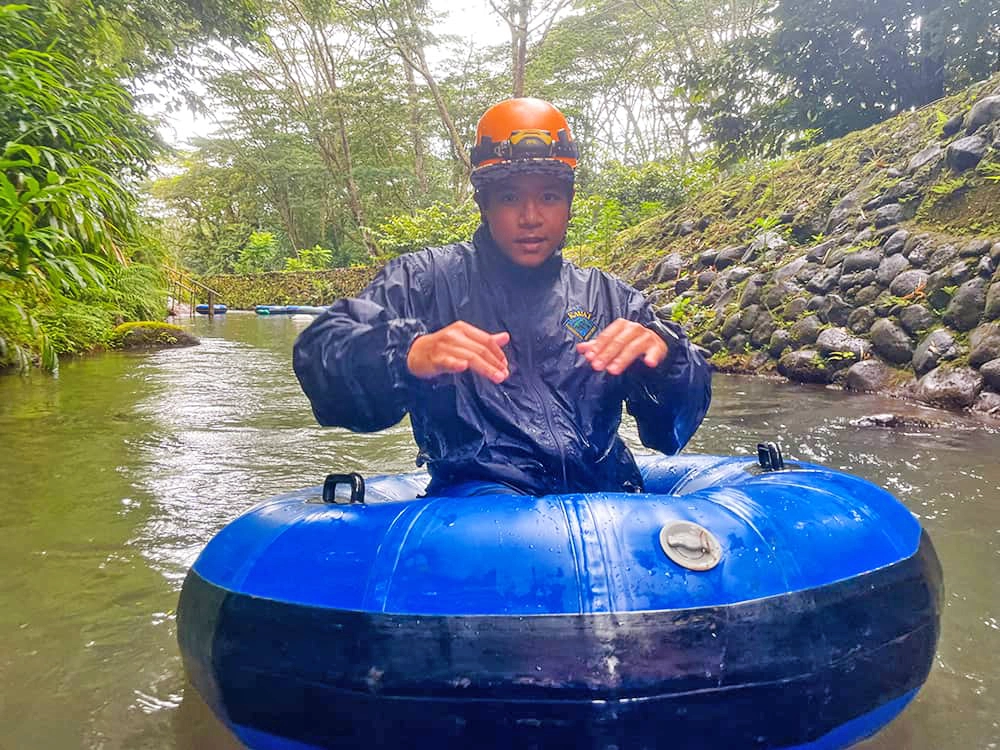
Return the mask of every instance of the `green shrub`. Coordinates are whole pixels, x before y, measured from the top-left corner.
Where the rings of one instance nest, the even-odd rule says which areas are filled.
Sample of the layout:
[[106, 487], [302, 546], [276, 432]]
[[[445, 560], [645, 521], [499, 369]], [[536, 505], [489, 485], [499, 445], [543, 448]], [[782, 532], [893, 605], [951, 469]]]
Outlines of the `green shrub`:
[[579, 197], [574, 200], [572, 214], [567, 231], [566, 246], [566, 255], [581, 265], [599, 264], [605, 260], [610, 249], [614, 238], [627, 224], [625, 212], [620, 202], [613, 198], [609, 199], [599, 195], [592, 195], [583, 198]]
[[234, 273], [243, 274], [257, 273], [275, 270], [275, 266], [280, 250], [279, 242], [272, 232], [262, 232], [256, 231], [251, 233], [246, 244], [239, 252], [239, 257], [233, 265]]
[[106, 346], [116, 321], [115, 309], [108, 305], [96, 305], [63, 297], [54, 299], [52, 303], [39, 311], [36, 316], [48, 342], [57, 354], [80, 354], [91, 350], [98, 346]]
[[707, 157], [694, 161], [675, 157], [649, 162], [635, 167], [614, 163], [605, 166], [589, 188], [588, 193], [602, 195], [619, 203], [627, 217], [628, 224], [632, 225], [650, 216], [680, 204], [712, 183], [719, 173], [711, 157]]
[[330, 250], [319, 245], [310, 248], [300, 249], [294, 258], [286, 258], [284, 271], [289, 272], [324, 270], [330, 268], [332, 259], [332, 254]]
[[373, 235], [381, 251], [389, 258], [429, 247], [470, 240], [480, 221], [478, 208], [471, 200], [457, 207], [439, 202], [409, 214], [402, 214], [391, 217], [377, 227]]

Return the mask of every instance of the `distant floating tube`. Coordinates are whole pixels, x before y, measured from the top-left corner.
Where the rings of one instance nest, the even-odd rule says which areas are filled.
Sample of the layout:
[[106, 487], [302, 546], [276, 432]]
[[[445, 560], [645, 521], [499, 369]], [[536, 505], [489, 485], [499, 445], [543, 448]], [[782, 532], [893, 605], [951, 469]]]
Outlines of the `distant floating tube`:
[[[213, 307], [214, 314], [225, 314], [229, 308], [224, 304], [215, 304]], [[196, 313], [203, 314], [209, 314], [209, 304], [197, 304], [195, 308]]]
[[297, 314], [314, 315], [318, 315], [325, 311], [326, 307], [290, 305], [286, 306], [276, 305], [256, 305], [255, 312], [259, 315], [292, 315]]

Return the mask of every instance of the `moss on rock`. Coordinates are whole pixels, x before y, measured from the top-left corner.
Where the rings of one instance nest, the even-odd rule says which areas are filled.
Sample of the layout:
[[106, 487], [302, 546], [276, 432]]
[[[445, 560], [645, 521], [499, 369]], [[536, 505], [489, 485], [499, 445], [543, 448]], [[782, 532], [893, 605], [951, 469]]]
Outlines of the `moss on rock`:
[[173, 324], [155, 321], [139, 321], [126, 323], [116, 327], [112, 333], [109, 343], [112, 348], [126, 350], [142, 350], [190, 346], [199, 344], [200, 340], [179, 326]]

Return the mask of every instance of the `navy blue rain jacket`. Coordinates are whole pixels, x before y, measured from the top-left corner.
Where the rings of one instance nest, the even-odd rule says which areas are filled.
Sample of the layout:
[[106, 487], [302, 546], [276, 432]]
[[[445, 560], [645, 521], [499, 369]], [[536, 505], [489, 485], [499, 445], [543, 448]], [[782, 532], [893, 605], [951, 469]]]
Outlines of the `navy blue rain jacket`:
[[[640, 292], [598, 269], [579, 269], [556, 253], [534, 270], [516, 265], [499, 251], [486, 228], [481, 226], [472, 241], [405, 255], [390, 261], [358, 298], [339, 299], [301, 334], [294, 347], [294, 369], [320, 423], [365, 432], [380, 430], [397, 423], [408, 411], [419, 452], [417, 465], [426, 465], [432, 478], [429, 494], [449, 484], [473, 479], [500, 482], [531, 494], [601, 491], [641, 491], [642, 480], [630, 451], [617, 434], [623, 401], [637, 421], [642, 444], [668, 454], [678, 453], [701, 423], [711, 399], [710, 368], [677, 326], [660, 322]], [[421, 381], [408, 372], [406, 358], [413, 339], [461, 319], [489, 333], [510, 332], [510, 342], [504, 349], [511, 375], [498, 385], [470, 371]], [[597, 371], [575, 349], [620, 316], [655, 329], [668, 342], [668, 356], [657, 368], [649, 368], [639, 359], [618, 377]]]

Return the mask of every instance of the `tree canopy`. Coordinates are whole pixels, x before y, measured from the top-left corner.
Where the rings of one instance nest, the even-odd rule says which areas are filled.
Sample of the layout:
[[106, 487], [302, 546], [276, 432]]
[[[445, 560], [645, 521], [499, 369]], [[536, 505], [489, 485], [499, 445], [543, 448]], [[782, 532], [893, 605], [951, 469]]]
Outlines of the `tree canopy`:
[[[209, 170], [231, 170], [230, 179], [257, 189], [242, 205], [244, 242], [252, 228], [272, 232], [279, 246], [274, 267], [319, 242], [343, 259], [375, 258], [400, 244], [380, 241], [397, 233], [391, 224], [414, 212], [441, 212], [441, 205], [454, 205], [455, 227], [464, 226], [468, 196], [468, 149], [479, 113], [506, 95], [529, 94], [550, 99], [567, 113], [582, 150], [578, 186], [583, 196], [604, 189], [602, 175], [630, 169], [664, 178], [654, 191], [680, 201], [703, 160], [722, 166], [833, 138], [931, 100], [1000, 68], [1000, 16], [990, 0], [925, 3], [908, 0], [587, 0], [543, 6], [523, 0], [489, 3], [496, 22], [510, 31], [510, 45], [480, 46], [438, 34], [433, 7], [417, 0], [270, 0], [258, 7], [264, 31], [249, 45], [238, 40], [207, 75], [212, 101], [229, 116], [218, 137], [185, 158], [192, 178]], [[191, 237], [225, 251], [197, 250], [188, 260], [200, 270], [233, 270], [240, 251], [231, 232], [223, 243], [205, 235], [235, 226], [232, 215], [206, 222], [191, 216], [182, 179], [153, 188], [166, 206], [189, 221]], [[629, 217], [644, 215], [636, 203], [625, 210]], [[223, 143], [233, 157], [218, 160]]]
[[789, 146], [832, 139], [883, 120], [909, 108], [921, 106], [1000, 70], [1000, 6], [993, 0], [777, 0], [759, 25], [736, 37], [723, 48], [721, 60], [697, 60], [688, 65], [688, 80], [696, 95], [696, 116], [703, 123], [705, 136], [723, 150], [730, 161], [751, 154], [776, 155]]

